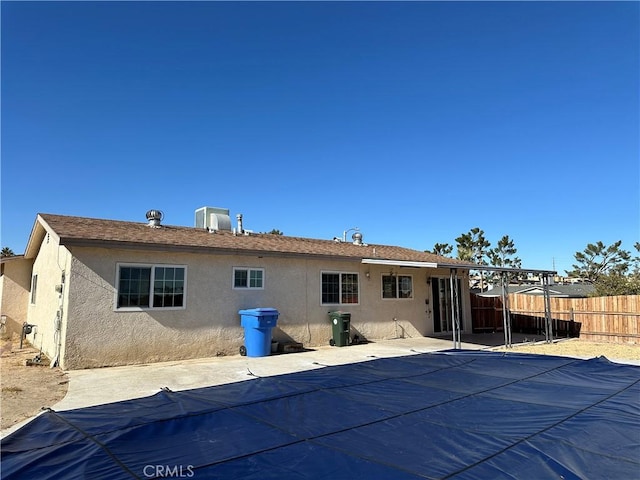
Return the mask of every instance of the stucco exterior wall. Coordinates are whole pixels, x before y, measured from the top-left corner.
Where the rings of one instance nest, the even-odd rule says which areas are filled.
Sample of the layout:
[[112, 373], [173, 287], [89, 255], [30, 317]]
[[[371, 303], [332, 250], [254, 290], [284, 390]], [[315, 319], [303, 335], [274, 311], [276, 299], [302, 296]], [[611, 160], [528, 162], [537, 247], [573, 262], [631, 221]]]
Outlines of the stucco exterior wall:
[[[32, 333], [26, 337], [33, 346], [43, 351], [52, 362], [58, 362], [62, 356], [59, 349], [64, 347], [64, 331], [65, 327], [64, 316], [65, 291], [63, 279], [68, 271], [68, 264], [71, 257], [68, 250], [64, 246], [60, 246], [55, 235], [45, 234], [38, 253], [34, 261], [31, 274], [38, 276], [34, 302], [31, 301], [31, 293], [27, 301], [27, 322], [35, 326]], [[62, 286], [58, 290], [55, 286]]]
[[[413, 276], [414, 299], [381, 299], [382, 275], [389, 273], [389, 267], [362, 264], [358, 261], [336, 261], [297, 257], [293, 258], [158, 252], [72, 247], [67, 282], [65, 347], [62, 366], [68, 369], [153, 362], [221, 355], [235, 355], [244, 341], [244, 331], [240, 324], [238, 310], [259, 307], [273, 307], [279, 311], [278, 327], [273, 330], [273, 337], [280, 341], [296, 341], [310, 347], [328, 344], [332, 334], [328, 311], [339, 310], [351, 312], [352, 332], [370, 340], [431, 334], [433, 323], [427, 299], [431, 296], [427, 276], [436, 272], [448, 277], [448, 271], [394, 268], [394, 273]], [[116, 284], [118, 264], [182, 265], [186, 267], [186, 308], [177, 310], [117, 311], [116, 306]], [[359, 274], [359, 305], [321, 305], [321, 271], [355, 272]], [[264, 290], [233, 290], [233, 267], [264, 268]]]
[[27, 321], [27, 312], [30, 287], [32, 261], [22, 258], [13, 258], [4, 260], [2, 265], [3, 273], [0, 277], [0, 313], [6, 316], [6, 329], [8, 333], [17, 332], [21, 331], [23, 323]]

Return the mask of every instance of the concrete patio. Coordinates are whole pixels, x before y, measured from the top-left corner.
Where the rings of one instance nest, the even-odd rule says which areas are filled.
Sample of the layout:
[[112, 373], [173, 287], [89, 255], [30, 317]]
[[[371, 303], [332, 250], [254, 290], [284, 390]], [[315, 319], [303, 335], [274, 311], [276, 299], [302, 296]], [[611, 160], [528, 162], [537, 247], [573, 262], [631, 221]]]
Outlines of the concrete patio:
[[[176, 391], [219, 385], [262, 377], [291, 373], [337, 365], [366, 361], [377, 358], [393, 357], [453, 349], [453, 340], [449, 337], [419, 337], [387, 340], [343, 347], [320, 347], [300, 352], [259, 357], [228, 356], [137, 365], [68, 371], [69, 383], [68, 391], [63, 400], [49, 407], [58, 412], [153, 395], [164, 388]], [[471, 334], [462, 336], [462, 348], [476, 350], [504, 344], [504, 335], [496, 334]], [[2, 438], [28, 423], [29, 419], [1, 432]], [[514, 333], [513, 343], [537, 340], [532, 337], [527, 338]]]

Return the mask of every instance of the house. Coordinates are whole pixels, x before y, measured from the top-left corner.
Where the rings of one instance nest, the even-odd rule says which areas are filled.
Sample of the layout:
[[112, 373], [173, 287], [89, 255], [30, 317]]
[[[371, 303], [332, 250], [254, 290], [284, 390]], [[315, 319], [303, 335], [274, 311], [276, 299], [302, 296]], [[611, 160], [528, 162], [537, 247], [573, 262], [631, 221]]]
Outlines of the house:
[[31, 268], [32, 262], [25, 259], [23, 255], [16, 255], [0, 258], [0, 310], [2, 314], [2, 328], [10, 334], [21, 331], [23, 321], [26, 321], [29, 303], [26, 297], [30, 291], [31, 273]]
[[28, 340], [64, 369], [77, 369], [237, 354], [245, 338], [238, 311], [246, 308], [271, 307], [279, 311], [278, 325], [272, 332], [274, 339], [301, 343], [306, 347], [328, 345], [332, 335], [328, 312], [339, 310], [351, 313], [351, 334], [371, 340], [452, 332], [459, 318], [461, 330], [471, 332], [468, 270], [473, 264], [401, 247], [364, 243], [361, 233], [354, 234], [353, 241], [301, 238], [272, 234], [256, 234], [244, 229], [238, 214], [238, 228], [232, 228], [228, 210], [205, 207], [196, 210], [195, 227], [164, 225], [160, 211], [149, 211], [145, 223], [38, 213], [23, 256], [2, 260], [2, 311], [14, 325], [33, 325]]
[[[591, 284], [583, 283], [581, 284], [577, 283], [575, 284], [555, 284], [549, 285], [549, 296], [552, 298], [585, 298], [595, 291], [595, 287]], [[542, 285], [509, 285], [508, 292], [514, 294], [520, 294], [540, 296], [544, 296], [544, 289]], [[502, 295], [501, 287], [496, 287], [482, 292], [478, 289], [472, 289], [471, 292], [483, 297], [498, 297]]]

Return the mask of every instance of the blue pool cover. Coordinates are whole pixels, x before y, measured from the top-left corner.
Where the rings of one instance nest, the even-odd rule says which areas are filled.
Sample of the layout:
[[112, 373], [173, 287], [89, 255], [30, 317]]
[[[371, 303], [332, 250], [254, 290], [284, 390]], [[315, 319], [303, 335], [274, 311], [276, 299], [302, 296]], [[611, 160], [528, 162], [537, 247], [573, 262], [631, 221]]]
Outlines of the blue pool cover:
[[2, 441], [2, 479], [85, 479], [174, 478], [254, 480], [313, 479], [640, 479], [640, 367], [613, 363], [602, 357], [589, 360], [547, 356], [452, 350], [445, 352], [381, 359], [180, 392], [162, 391], [151, 397], [62, 412], [48, 411]]

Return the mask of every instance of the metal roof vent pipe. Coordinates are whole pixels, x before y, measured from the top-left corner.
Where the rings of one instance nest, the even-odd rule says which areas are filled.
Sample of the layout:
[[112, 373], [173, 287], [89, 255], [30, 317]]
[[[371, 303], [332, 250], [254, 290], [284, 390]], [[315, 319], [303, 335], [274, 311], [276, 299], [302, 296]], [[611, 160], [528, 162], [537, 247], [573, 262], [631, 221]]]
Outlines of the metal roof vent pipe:
[[161, 221], [163, 217], [163, 212], [159, 210], [150, 210], [146, 213], [146, 217], [148, 221], [148, 226], [152, 228], [160, 228], [161, 226]]
[[355, 232], [352, 236], [353, 244], [358, 245], [363, 245], [363, 235], [359, 232]]
[[242, 214], [238, 214], [236, 215], [237, 221], [237, 233], [238, 235], [242, 235], [244, 233], [243, 226], [242, 222], [243, 216]]

